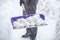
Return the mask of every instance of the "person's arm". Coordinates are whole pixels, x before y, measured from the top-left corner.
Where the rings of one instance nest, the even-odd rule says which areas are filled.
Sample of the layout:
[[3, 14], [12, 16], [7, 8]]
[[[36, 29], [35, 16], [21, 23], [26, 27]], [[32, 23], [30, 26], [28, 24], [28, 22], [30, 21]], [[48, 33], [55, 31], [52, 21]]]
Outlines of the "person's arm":
[[20, 0], [20, 5], [21, 7], [23, 3], [24, 5], [24, 1], [22, 0]]

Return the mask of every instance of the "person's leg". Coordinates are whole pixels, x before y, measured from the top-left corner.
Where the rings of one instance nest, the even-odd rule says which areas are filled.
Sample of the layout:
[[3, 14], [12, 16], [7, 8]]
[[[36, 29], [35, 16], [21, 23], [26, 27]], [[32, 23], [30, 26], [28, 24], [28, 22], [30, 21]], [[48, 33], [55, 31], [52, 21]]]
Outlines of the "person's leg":
[[[27, 11], [28, 13], [27, 7], [28, 9], [28, 6], [26, 2], [28, 0], [24, 1], [25, 5], [24, 3], [25, 10], [23, 10], [23, 15], [28, 15]], [[23, 37], [27, 37], [31, 35], [30, 28], [27, 28], [26, 30], [27, 32], [23, 35], [21, 36]]]
[[31, 27], [31, 36], [35, 36], [36, 38], [37, 32], [37, 27], [33, 27], [32, 29]]
[[[29, 10], [28, 13], [31, 14], [36, 14], [36, 6], [38, 1], [36, 0], [30, 0], [30, 5], [29, 3], [28, 10]], [[30, 27], [31, 33], [31, 38], [33, 35], [33, 38], [36, 37], [37, 31], [37, 27], [32, 27], [31, 29]]]
[[[36, 12], [36, 10], [37, 0], [30, 0], [30, 1], [29, 5], [25, 4], [24, 7], [25, 5], [25, 9], [26, 15], [31, 14], [35, 14]], [[27, 32], [24, 36], [23, 34], [23, 37], [28, 37], [28, 36], [33, 37], [31, 35], [35, 36], [36, 38], [37, 31], [37, 27], [33, 27], [35, 28], [29, 28], [25, 29], [27, 30]], [[27, 35], [27, 34], [28, 34], [29, 35]]]
[[31, 36], [30, 39], [31, 40], [36, 40], [36, 37], [35, 36]]
[[30, 29], [32, 30], [31, 31], [30, 40], [36, 40], [37, 28], [38, 27], [34, 27]]

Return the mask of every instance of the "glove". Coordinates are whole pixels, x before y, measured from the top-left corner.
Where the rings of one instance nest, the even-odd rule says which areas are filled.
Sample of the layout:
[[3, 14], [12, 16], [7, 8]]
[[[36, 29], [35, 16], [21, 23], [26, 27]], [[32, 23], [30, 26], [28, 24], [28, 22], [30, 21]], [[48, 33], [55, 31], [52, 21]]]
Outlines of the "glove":
[[22, 3], [20, 1], [20, 6], [22, 6]]
[[20, 5], [21, 7], [23, 3], [24, 5], [24, 1], [22, 0], [20, 0]]

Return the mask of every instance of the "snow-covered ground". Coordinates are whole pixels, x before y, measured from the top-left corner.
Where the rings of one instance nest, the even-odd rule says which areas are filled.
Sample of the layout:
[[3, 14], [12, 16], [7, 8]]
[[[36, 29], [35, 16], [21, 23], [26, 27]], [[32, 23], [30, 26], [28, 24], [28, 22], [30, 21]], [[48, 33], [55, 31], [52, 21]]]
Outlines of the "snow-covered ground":
[[[55, 23], [56, 25], [55, 20], [49, 20], [51, 21], [46, 23], [48, 23], [48, 26], [44, 26], [38, 27], [38, 31], [36, 39], [39, 40], [54, 40], [55, 38], [55, 26], [56, 28]], [[25, 28], [23, 29], [14, 29], [12, 32], [12, 39], [10, 40], [14, 39], [12, 40], [31, 40], [28, 38], [22, 38], [21, 36], [26, 33], [26, 29]], [[53, 24], [53, 25], [52, 26], [52, 24]]]
[[[24, 29], [13, 29], [13, 26], [11, 25], [11, 17], [19, 16], [22, 15], [22, 11], [23, 11], [22, 7], [19, 5], [19, 0], [0, 0], [0, 40], [30, 40], [29, 38], [23, 38], [21, 37], [23, 34], [25, 34], [26, 31], [25, 27]], [[55, 40], [55, 36], [57, 36], [55, 35], [57, 33], [55, 31], [56, 30], [56, 20], [54, 19], [53, 21], [52, 18], [56, 18], [58, 16], [55, 14], [56, 17], [53, 17], [52, 13], [51, 16], [49, 16], [49, 18], [48, 19], [46, 19], [46, 22], [49, 24], [47, 26], [38, 27], [38, 33], [37, 33], [37, 37], [36, 38], [37, 40]], [[41, 10], [39, 11], [39, 9], [41, 7], [41, 5], [39, 6], [39, 2], [37, 6], [38, 7], [37, 9], [37, 13], [40, 13], [41, 12]], [[57, 6], [55, 9], [58, 8]], [[42, 14], [44, 11], [42, 11]], [[47, 13], [45, 15], [48, 15]], [[53, 3], [53, 1], [51, 1]], [[41, 0], [41, 1], [43, 1]], [[40, 2], [40, 1], [39, 1]], [[55, 6], [55, 5], [54, 6]], [[38, 6], [39, 6], [39, 7]], [[53, 6], [52, 6], [53, 7]], [[49, 14], [50, 15], [50, 14]]]

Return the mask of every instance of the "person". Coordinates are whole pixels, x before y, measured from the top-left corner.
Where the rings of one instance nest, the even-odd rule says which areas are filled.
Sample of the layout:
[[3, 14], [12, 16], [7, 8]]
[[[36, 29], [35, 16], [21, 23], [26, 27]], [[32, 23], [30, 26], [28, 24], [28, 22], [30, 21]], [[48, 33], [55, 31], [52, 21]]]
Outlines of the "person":
[[[23, 15], [36, 14], [36, 8], [38, 1], [39, 0], [20, 0], [20, 5], [21, 7], [23, 3], [23, 6], [24, 4], [25, 10], [23, 10]], [[31, 27], [33, 28], [28, 28], [26, 29], [27, 31], [25, 35], [22, 35], [22, 37], [30, 37], [28, 36], [32, 37], [32, 40], [33, 40], [33, 37], [36, 37], [37, 31], [37, 27]]]

